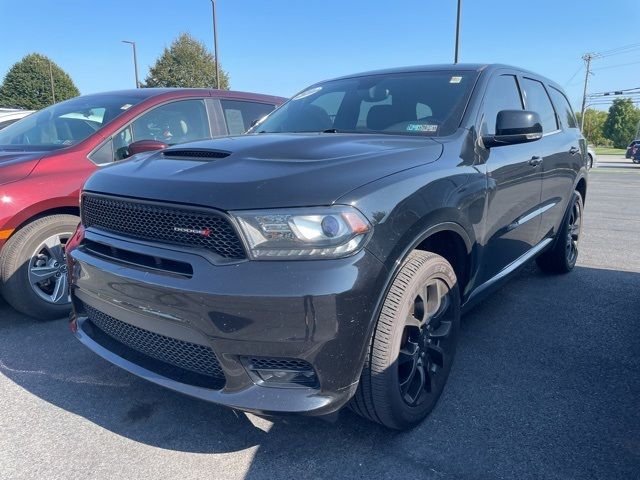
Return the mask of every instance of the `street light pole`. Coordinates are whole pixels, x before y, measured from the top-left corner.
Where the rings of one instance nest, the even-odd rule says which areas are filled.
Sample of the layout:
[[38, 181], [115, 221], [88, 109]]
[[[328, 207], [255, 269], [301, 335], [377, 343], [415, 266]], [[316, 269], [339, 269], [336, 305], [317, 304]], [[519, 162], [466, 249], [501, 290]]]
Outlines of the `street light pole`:
[[53, 79], [52, 63], [50, 59], [49, 61], [49, 72], [51, 88], [52, 98], [52, 103], [55, 104], [56, 102], [55, 96], [54, 77]]
[[218, 90], [220, 87], [219, 65], [218, 56], [217, 31], [216, 16], [216, 5], [215, 0], [211, 0], [212, 8], [213, 33], [214, 41], [214, 56], [216, 77], [215, 82], [215, 86]]
[[140, 86], [138, 74], [137, 55], [136, 48], [136, 43], [132, 41], [130, 41], [122, 40], [123, 43], [131, 44], [133, 51], [134, 68], [135, 74], [135, 82], [136, 88], [140, 88]]
[[454, 63], [458, 64], [459, 59], [459, 46], [460, 26], [461, 8], [461, 4], [462, 0], [458, 0], [457, 3], [457, 8], [456, 31], [455, 46]]

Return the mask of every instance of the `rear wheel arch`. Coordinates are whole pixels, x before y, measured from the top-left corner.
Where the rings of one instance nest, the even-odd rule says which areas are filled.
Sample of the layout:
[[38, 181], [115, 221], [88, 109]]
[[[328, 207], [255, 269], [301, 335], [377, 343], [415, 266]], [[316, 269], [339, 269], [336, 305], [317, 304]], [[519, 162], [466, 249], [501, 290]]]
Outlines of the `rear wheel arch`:
[[585, 178], [581, 177], [574, 188], [574, 190], [578, 191], [581, 195], [583, 203], [584, 202], [586, 201], [587, 187], [587, 182]]

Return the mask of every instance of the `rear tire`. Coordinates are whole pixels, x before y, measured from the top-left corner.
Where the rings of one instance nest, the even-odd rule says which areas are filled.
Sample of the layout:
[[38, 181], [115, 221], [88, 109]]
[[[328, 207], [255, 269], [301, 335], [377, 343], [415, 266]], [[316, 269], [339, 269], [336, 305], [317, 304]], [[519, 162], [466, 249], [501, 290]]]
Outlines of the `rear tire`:
[[10, 238], [2, 250], [0, 265], [2, 285], [2, 293], [6, 301], [15, 309], [31, 317], [41, 320], [48, 320], [62, 318], [68, 314], [70, 307], [63, 247], [65, 242], [70, 238], [79, 222], [79, 218], [71, 215], [52, 215], [38, 219], [23, 227]]
[[583, 200], [581, 195], [578, 191], [574, 191], [569, 207], [552, 248], [546, 251], [535, 259], [540, 269], [549, 273], [568, 273], [573, 269], [577, 261], [579, 241], [582, 235], [583, 213]]
[[447, 260], [437, 254], [416, 250], [411, 253], [405, 261], [387, 294], [371, 340], [358, 388], [349, 405], [352, 410], [363, 417], [393, 429], [407, 429], [421, 422], [434, 408], [447, 380], [455, 354], [460, 324], [460, 297], [455, 272]]

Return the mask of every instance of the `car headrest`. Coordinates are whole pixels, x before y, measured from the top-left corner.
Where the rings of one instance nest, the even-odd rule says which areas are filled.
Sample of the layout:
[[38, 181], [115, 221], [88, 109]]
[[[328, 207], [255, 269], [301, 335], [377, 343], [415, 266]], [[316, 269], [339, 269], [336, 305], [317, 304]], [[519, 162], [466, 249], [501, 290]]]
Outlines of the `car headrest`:
[[321, 131], [332, 128], [333, 122], [327, 113], [323, 108], [316, 105], [306, 105], [302, 113], [297, 120], [296, 126], [299, 131]]

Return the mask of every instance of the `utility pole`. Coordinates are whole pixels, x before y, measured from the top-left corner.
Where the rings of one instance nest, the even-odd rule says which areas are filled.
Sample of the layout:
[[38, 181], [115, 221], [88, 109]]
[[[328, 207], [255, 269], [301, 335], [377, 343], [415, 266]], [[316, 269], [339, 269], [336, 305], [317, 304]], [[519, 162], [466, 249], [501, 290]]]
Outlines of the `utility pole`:
[[131, 44], [133, 51], [134, 68], [135, 74], [135, 82], [136, 88], [140, 88], [140, 86], [138, 74], [137, 55], [136, 48], [136, 44], [134, 41], [130, 41], [122, 40], [123, 43]]
[[582, 58], [585, 62], [585, 78], [584, 83], [583, 96], [581, 110], [581, 132], [585, 131], [584, 130], [585, 118], [587, 95], [587, 91], [589, 75], [591, 74], [590, 70], [591, 62], [593, 58], [593, 54], [587, 53]]
[[55, 96], [54, 77], [53, 79], [52, 64], [50, 59], [49, 62], [49, 72], [51, 88], [52, 98], [53, 102], [51, 103], [55, 104], [56, 102]]
[[218, 90], [220, 87], [219, 65], [218, 54], [217, 35], [216, 14], [216, 5], [215, 0], [211, 0], [212, 8], [213, 33], [214, 39], [214, 56], [216, 77], [215, 81], [215, 85]]
[[459, 59], [459, 44], [460, 26], [461, 8], [461, 4], [462, 0], [458, 0], [457, 3], [457, 8], [456, 31], [455, 46], [454, 63], [458, 64]]

